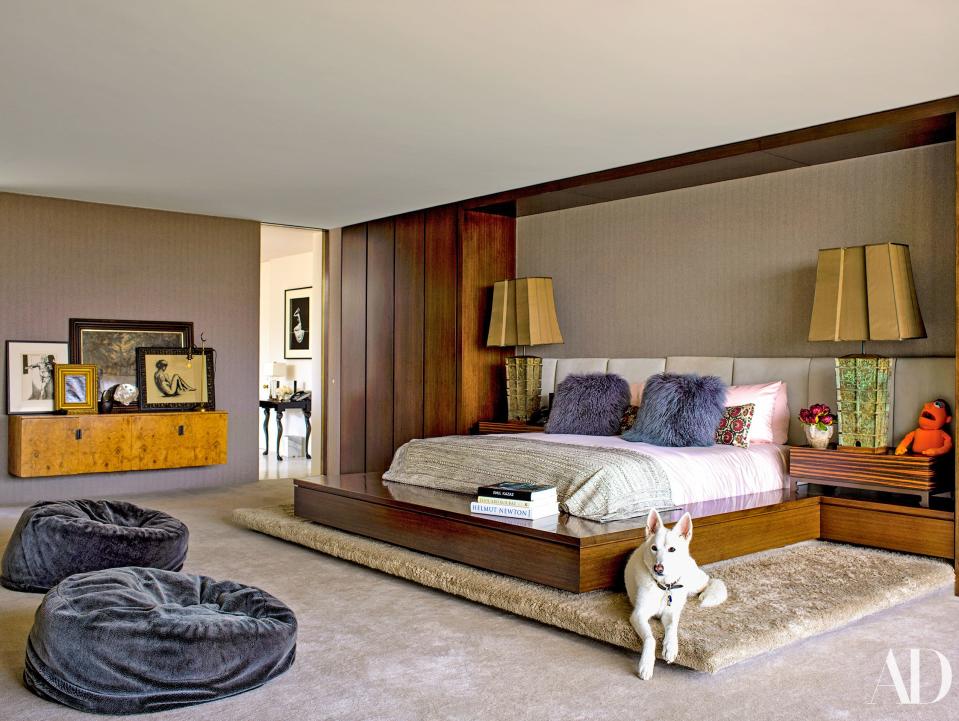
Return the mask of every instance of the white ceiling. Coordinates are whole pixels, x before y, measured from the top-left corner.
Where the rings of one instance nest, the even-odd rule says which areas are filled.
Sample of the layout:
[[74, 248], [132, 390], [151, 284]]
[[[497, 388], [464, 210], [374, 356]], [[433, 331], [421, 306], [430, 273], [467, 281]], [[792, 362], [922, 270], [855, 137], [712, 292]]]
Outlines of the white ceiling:
[[260, 261], [264, 262], [283, 257], [314, 252], [314, 235], [320, 232], [307, 229], [265, 224], [261, 226], [260, 239]]
[[713, 1], [590, 0], [403, 0], [319, 2], [284, 0], [166, 0], [153, 2], [122, 0], [0, 0], [0, 188], [20, 192], [238, 217], [305, 226], [331, 227], [543, 181], [959, 93], [959, 3], [954, 0], [737, 0]]

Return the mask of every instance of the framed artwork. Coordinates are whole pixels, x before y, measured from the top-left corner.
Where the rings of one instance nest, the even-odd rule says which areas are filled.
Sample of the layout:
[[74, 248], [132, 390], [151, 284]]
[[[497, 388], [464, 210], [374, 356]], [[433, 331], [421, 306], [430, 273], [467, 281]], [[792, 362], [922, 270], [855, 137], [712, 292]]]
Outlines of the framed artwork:
[[141, 410], [215, 410], [214, 360], [216, 352], [210, 348], [192, 350], [160, 347], [142, 347], [136, 349], [137, 385], [139, 392], [139, 406]]
[[312, 287], [289, 289], [285, 291], [285, 330], [284, 359], [308, 359], [312, 358], [310, 324], [310, 316]]
[[25, 341], [6, 340], [6, 414], [11, 415], [18, 415], [52, 413], [54, 409], [54, 368], [56, 364], [68, 363], [68, 342]]
[[65, 412], [69, 414], [96, 414], [99, 397], [97, 375], [97, 367], [89, 364], [56, 364], [54, 368], [54, 410], [58, 412]]
[[[87, 319], [73, 319], [69, 320], [69, 358], [71, 363], [91, 364], [96, 365], [99, 371], [99, 395], [112, 386], [123, 383], [137, 386], [137, 362], [136, 349], [140, 347], [189, 349], [193, 342], [193, 323], [186, 322]], [[138, 410], [137, 405], [123, 406], [118, 404], [113, 407], [113, 412], [128, 412]]]

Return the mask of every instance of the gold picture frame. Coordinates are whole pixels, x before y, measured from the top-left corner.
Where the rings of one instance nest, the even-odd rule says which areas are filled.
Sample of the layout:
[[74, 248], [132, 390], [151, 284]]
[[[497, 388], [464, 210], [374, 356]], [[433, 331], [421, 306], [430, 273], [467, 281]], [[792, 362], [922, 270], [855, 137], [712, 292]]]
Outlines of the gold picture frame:
[[89, 364], [55, 364], [54, 369], [54, 410], [59, 413], [76, 414], [96, 414], [98, 410], [98, 371], [97, 366]]

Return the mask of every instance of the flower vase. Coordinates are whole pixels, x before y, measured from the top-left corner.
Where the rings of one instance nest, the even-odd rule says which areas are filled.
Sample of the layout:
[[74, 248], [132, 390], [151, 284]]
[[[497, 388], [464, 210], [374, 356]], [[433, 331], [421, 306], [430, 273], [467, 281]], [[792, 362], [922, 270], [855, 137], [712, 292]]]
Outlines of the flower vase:
[[813, 425], [805, 425], [804, 429], [807, 440], [811, 447], [818, 449], [826, 449], [828, 446], [834, 432], [834, 426], [831, 425], [822, 430]]

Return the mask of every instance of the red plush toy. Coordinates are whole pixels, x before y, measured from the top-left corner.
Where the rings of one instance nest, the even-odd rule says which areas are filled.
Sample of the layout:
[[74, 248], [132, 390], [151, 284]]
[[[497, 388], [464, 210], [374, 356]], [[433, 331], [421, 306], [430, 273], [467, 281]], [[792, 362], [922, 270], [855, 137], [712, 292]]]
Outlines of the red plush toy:
[[951, 436], [942, 428], [953, 419], [949, 414], [946, 400], [938, 399], [924, 405], [918, 420], [919, 428], [907, 434], [896, 449], [895, 454], [900, 455], [906, 454], [911, 443], [913, 453], [929, 456], [938, 456], [949, 452], [953, 446]]

